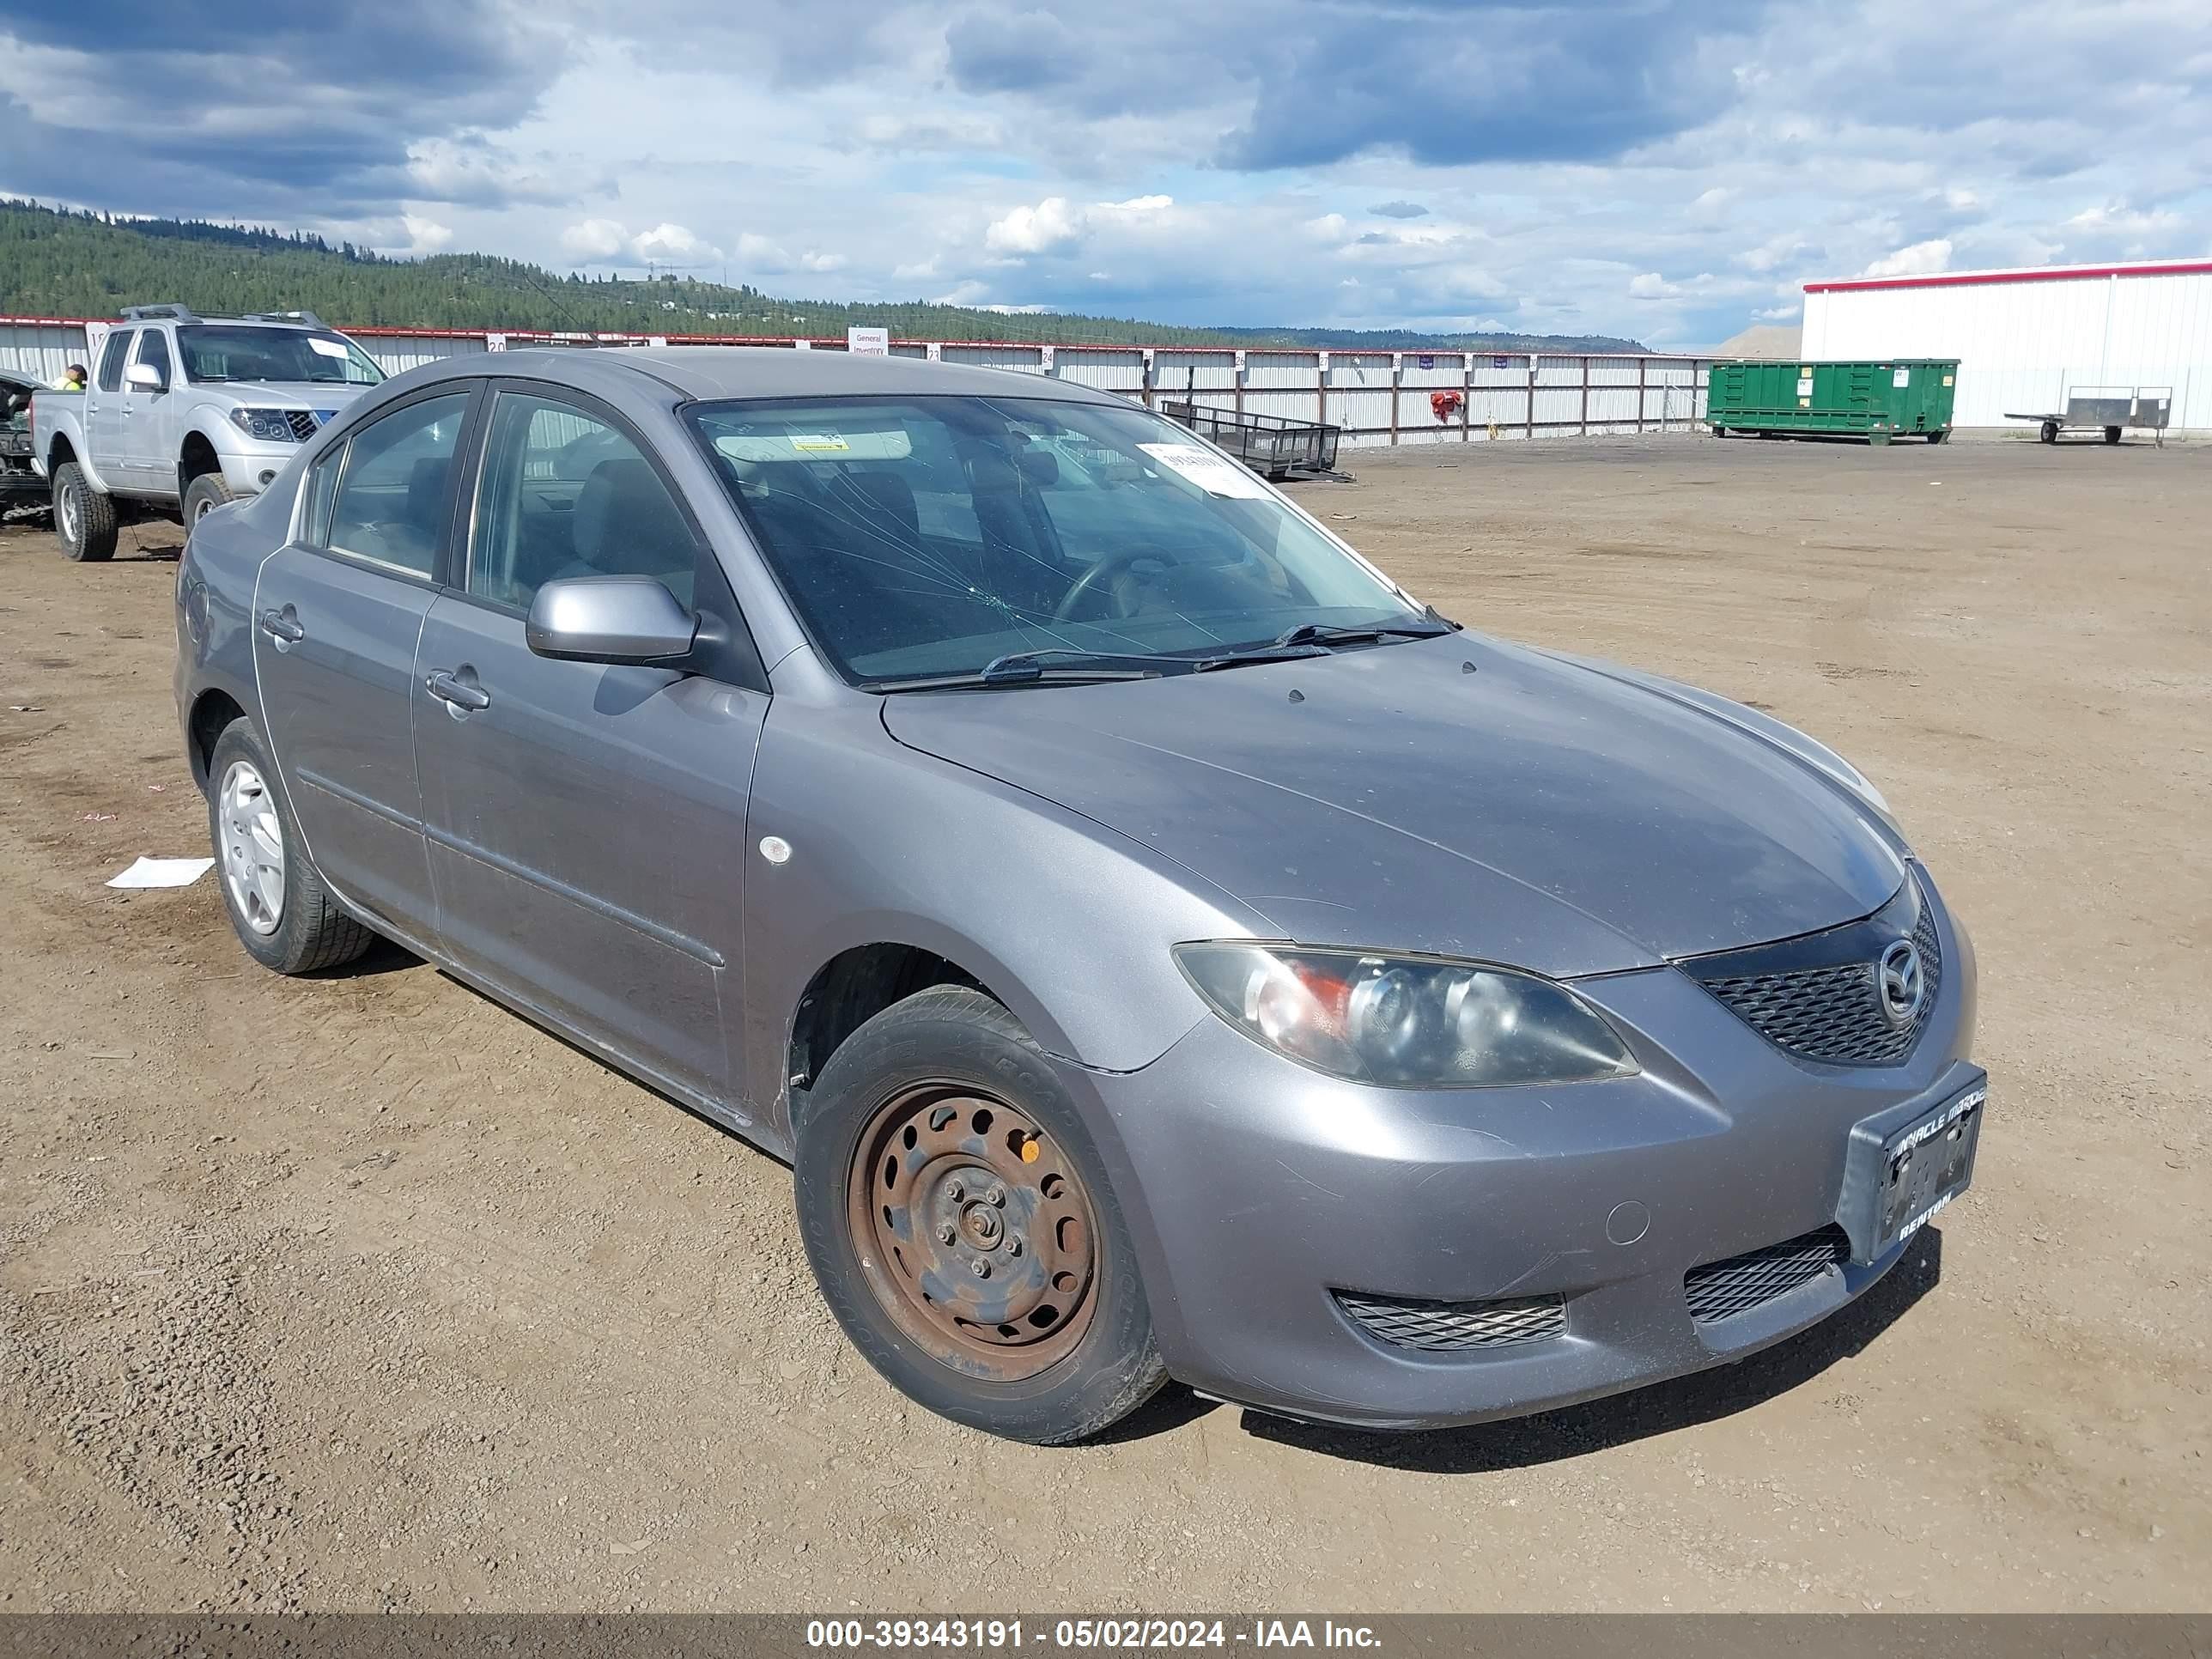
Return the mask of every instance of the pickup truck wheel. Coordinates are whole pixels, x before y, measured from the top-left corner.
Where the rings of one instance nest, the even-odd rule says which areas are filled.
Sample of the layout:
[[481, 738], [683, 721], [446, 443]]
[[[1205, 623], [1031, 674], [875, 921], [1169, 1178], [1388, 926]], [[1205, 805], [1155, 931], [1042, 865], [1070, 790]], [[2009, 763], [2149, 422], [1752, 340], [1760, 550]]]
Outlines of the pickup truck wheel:
[[220, 473], [206, 473], [195, 477], [187, 487], [182, 500], [182, 513], [188, 533], [209, 511], [237, 498]]
[[958, 1423], [1032, 1444], [1062, 1444], [1096, 1434], [1137, 1408], [1165, 1382], [1129, 1231], [1075, 1104], [1018, 1024], [997, 1002], [975, 989], [941, 986], [919, 993], [872, 1018], [836, 1049], [799, 1112], [794, 1170], [802, 1236], [820, 1288], [847, 1335], [880, 1373], [916, 1402]]
[[309, 858], [261, 736], [250, 720], [241, 717], [225, 728], [212, 750], [208, 772], [210, 833], [226, 909], [242, 945], [258, 963], [281, 974], [295, 975], [340, 965], [360, 957], [374, 939], [371, 932], [338, 908]]
[[77, 462], [62, 464], [53, 475], [52, 493], [55, 527], [66, 556], [76, 562], [103, 562], [111, 559], [118, 543], [118, 522], [112, 498], [94, 489]]

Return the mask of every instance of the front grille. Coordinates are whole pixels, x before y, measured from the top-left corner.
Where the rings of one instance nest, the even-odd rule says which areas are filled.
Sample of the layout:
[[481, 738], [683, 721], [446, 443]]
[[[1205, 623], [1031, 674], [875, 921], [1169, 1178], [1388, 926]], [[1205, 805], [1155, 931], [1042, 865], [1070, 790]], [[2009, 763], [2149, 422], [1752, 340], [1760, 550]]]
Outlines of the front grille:
[[1419, 1301], [1387, 1298], [1339, 1291], [1334, 1296], [1339, 1305], [1364, 1331], [1389, 1346], [1427, 1352], [1454, 1352], [1503, 1347], [1546, 1340], [1565, 1334], [1564, 1298], [1557, 1296], [1470, 1302]]
[[[1884, 919], [1900, 908], [1896, 901], [1876, 918], [1802, 940], [1692, 961], [1682, 965], [1713, 994], [1777, 1046], [1808, 1059], [1844, 1065], [1889, 1065], [1909, 1054], [1937, 1000], [1943, 964], [1932, 908], [1908, 882], [1913, 910], [1910, 935], [1919, 952], [1924, 988], [1918, 1014], [1905, 1026], [1893, 1024], [1884, 1012], [1878, 981], [1879, 955], [1898, 935], [1884, 930]], [[1838, 951], [1850, 952], [1856, 959], [1775, 971], [1729, 974], [1723, 970], [1736, 959], [1757, 957], [1766, 963], [1791, 956], [1816, 957]]]
[[313, 437], [319, 425], [314, 412], [304, 410], [285, 410], [285, 416], [294, 439], [298, 441], [304, 442]]
[[1684, 1276], [1685, 1296], [1693, 1322], [1707, 1325], [1748, 1311], [1812, 1281], [1849, 1258], [1850, 1244], [1841, 1226], [1832, 1224], [1791, 1240], [1692, 1268]]

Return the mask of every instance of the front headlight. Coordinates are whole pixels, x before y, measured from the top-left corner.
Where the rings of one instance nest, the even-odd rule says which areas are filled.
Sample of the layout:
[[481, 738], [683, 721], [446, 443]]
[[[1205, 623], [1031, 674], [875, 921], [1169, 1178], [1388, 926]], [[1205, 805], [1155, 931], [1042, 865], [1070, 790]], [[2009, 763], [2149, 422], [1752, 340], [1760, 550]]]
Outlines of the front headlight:
[[1620, 1038], [1593, 1009], [1562, 986], [1505, 968], [1431, 958], [1224, 941], [1184, 944], [1175, 948], [1176, 958], [1191, 983], [1223, 1018], [1254, 1039], [1294, 1060], [1346, 1080], [1400, 1087], [1454, 1087], [1568, 1083], [1628, 1075], [1639, 1069]]
[[288, 411], [281, 410], [261, 408], [233, 408], [228, 416], [234, 425], [256, 441], [269, 442], [291, 442], [297, 441]]

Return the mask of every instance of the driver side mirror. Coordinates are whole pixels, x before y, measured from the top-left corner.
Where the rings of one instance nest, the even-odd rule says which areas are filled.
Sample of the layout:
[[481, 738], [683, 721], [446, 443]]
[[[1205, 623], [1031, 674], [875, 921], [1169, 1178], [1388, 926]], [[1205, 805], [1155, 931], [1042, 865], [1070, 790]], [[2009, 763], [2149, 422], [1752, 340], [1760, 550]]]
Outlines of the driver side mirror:
[[125, 373], [126, 383], [131, 389], [161, 392], [167, 390], [167, 377], [157, 366], [141, 362], [130, 365]]
[[700, 623], [659, 580], [643, 576], [602, 576], [550, 580], [537, 590], [526, 624], [526, 639], [531, 652], [547, 658], [617, 665], [668, 665], [692, 652]]

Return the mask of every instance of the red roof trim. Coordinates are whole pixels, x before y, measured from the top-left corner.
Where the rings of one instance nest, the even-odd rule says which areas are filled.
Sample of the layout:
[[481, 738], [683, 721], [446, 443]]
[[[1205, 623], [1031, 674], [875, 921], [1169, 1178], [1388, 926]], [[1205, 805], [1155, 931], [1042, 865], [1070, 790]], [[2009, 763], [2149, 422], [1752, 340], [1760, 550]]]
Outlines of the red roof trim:
[[1803, 285], [1807, 294], [1859, 290], [1975, 286], [2212, 273], [2212, 260], [2189, 260], [2159, 263], [2099, 266], [2058, 267], [2017, 271], [1972, 272], [1809, 282]]

